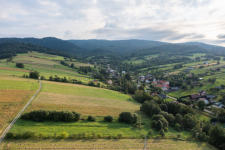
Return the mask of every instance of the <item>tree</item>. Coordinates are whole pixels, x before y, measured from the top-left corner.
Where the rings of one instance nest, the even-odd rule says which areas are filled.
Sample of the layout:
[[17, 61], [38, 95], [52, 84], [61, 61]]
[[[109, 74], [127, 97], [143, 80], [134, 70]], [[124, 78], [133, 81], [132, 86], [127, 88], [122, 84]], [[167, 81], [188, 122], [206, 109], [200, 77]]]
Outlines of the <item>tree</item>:
[[202, 59], [199, 57], [197, 57], [196, 56], [195, 61], [200, 61]]
[[128, 81], [132, 80], [131, 76], [128, 72], [125, 76], [125, 77]]
[[119, 122], [123, 122], [129, 124], [133, 124], [137, 123], [138, 119], [139, 116], [137, 114], [129, 112], [122, 112], [119, 116], [119, 120], [118, 118]]
[[22, 63], [16, 63], [16, 67], [20, 68], [24, 68], [24, 64]]
[[95, 117], [91, 115], [89, 115], [87, 120], [90, 121], [96, 122], [94, 121], [96, 121], [96, 117]]
[[104, 117], [104, 121], [111, 122], [112, 122], [114, 118], [112, 117], [114, 116], [109, 115]]
[[191, 85], [191, 89], [195, 88], [194, 87], [194, 85]]
[[156, 123], [155, 127], [158, 131], [162, 129], [163, 128], [163, 124], [159, 119]]
[[181, 115], [178, 113], [177, 113], [175, 117], [175, 123], [182, 124], [183, 119]]
[[38, 79], [40, 75], [39, 72], [35, 71], [31, 71], [29, 75], [30, 78]]
[[198, 101], [198, 108], [202, 111], [203, 111], [206, 104], [205, 103], [203, 100], [199, 100], [201, 101]]
[[74, 68], [74, 63], [72, 63], [70, 67], [73, 68]]
[[219, 66], [220, 62], [220, 61], [218, 61], [217, 63]]

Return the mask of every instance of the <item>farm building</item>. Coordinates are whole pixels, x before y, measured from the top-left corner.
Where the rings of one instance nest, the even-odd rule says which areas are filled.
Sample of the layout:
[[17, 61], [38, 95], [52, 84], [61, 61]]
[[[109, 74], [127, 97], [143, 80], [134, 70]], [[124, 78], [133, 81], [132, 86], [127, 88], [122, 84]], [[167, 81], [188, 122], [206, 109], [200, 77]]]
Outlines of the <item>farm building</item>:
[[206, 97], [209, 101], [209, 99], [214, 99], [216, 97], [212, 95], [206, 95]]
[[164, 99], [167, 98], [166, 94], [158, 94], [159, 97]]
[[202, 97], [200, 95], [192, 94], [190, 97], [191, 100], [196, 100]]

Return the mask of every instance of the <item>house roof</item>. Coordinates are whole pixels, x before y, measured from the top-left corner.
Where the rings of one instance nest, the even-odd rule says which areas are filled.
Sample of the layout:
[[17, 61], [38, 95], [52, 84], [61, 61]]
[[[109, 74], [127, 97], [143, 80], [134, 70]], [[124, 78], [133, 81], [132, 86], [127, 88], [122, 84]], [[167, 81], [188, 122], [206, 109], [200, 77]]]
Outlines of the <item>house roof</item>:
[[192, 77], [192, 75], [190, 74], [187, 76]]
[[166, 98], [166, 94], [158, 94], [158, 96], [162, 98]]
[[177, 87], [171, 87], [172, 90], [179, 90], [179, 88]]
[[206, 98], [214, 98], [216, 96], [210, 95], [206, 95]]
[[223, 87], [219, 86], [215, 86], [215, 88], [220, 88], [221, 89]]
[[192, 99], [196, 99], [202, 97], [199, 95], [192, 94], [191, 97]]

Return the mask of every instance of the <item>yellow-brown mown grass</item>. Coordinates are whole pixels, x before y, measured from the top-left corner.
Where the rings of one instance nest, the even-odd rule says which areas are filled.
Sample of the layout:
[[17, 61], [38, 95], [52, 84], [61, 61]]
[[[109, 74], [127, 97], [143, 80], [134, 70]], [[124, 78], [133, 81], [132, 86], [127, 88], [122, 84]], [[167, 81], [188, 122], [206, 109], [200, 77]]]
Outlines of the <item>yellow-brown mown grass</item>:
[[[5, 141], [1, 146], [2, 149], [32, 149], [30, 150], [37, 149], [113, 149], [111, 150], [116, 149], [122, 150], [120, 149], [139, 150], [137, 149], [143, 150], [145, 141], [141, 139], [128, 139], [114, 140], [101, 139], [99, 140], [75, 140], [77, 141], [71, 140], [38, 140], [40, 141], [31, 140]], [[166, 149], [177, 150], [187, 150], [185, 149], [192, 150], [218, 150], [215, 147], [206, 143], [199, 142], [195, 141], [193, 142], [187, 141], [183, 141], [168, 139], [148, 139], [147, 142], [147, 149], [156, 150]]]
[[30, 98], [34, 93], [35, 91], [22, 90], [10, 89], [0, 89], [0, 133], [2, 132], [4, 128], [16, 115], [22, 108], [25, 104]]
[[118, 100], [114, 99], [103, 98], [97, 97], [83, 96], [67, 94], [54, 93], [46, 92], [41, 92], [32, 103], [28, 108], [26, 111], [27, 112], [34, 110], [44, 109], [49, 110], [61, 110], [76, 111], [80, 113], [85, 116], [88, 115], [94, 115], [99, 116], [112, 115], [117, 116], [123, 111], [129, 111], [136, 112], [141, 109], [140, 108], [140, 104], [136, 102]]

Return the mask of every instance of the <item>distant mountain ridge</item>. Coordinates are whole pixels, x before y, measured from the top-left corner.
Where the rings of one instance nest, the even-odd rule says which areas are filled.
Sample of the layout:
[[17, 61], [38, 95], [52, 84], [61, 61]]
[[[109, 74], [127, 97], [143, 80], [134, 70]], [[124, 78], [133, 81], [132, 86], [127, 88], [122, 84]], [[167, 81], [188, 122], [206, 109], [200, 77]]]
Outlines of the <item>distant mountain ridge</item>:
[[125, 53], [130, 52], [141, 49], [148, 48], [156, 46], [158, 46], [166, 44], [167, 43], [155, 41], [141, 40], [137, 40], [133, 39], [129, 40], [111, 40], [113, 41], [107, 40], [100, 40], [92, 39], [90, 40], [67, 40], [72, 43], [73, 43], [78, 46], [91, 51], [91, 50], [98, 49], [102, 49], [107, 50], [112, 52], [121, 53]]

